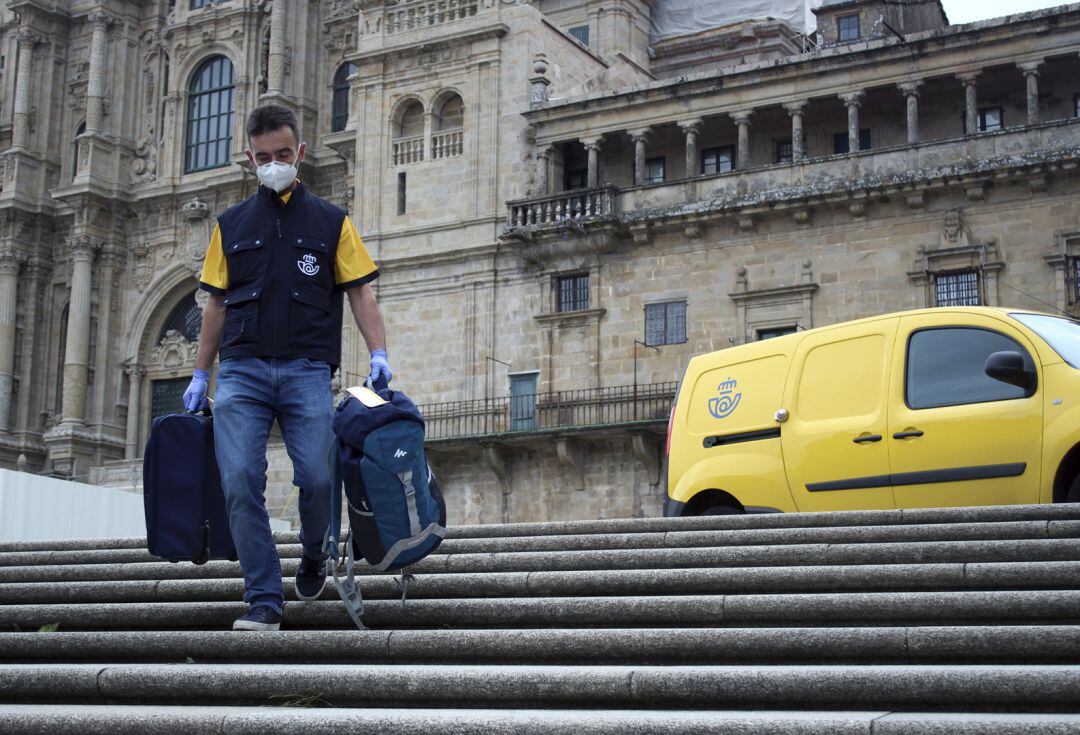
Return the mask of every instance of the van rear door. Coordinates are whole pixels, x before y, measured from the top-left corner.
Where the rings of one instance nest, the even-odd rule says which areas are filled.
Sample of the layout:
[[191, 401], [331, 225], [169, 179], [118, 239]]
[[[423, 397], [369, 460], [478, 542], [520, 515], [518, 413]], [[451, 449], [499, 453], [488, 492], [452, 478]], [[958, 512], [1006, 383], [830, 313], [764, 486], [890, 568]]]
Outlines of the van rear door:
[[[1034, 347], [1021, 331], [1006, 321], [979, 313], [942, 312], [903, 317], [898, 333], [888, 438], [895, 497], [900, 508], [1030, 503], [1039, 502], [1040, 464], [1043, 429], [1041, 367], [1033, 361]], [[1026, 365], [1037, 371], [1039, 386], [1030, 391], [992, 379], [983, 371], [988, 355], [1003, 351], [1021, 352]]]
[[800, 511], [893, 508], [894, 502], [890, 478], [889, 442], [885, 441], [888, 418], [886, 399], [893, 345], [899, 318], [885, 318], [808, 334], [798, 348], [783, 404], [790, 414], [780, 433], [790, 491]]

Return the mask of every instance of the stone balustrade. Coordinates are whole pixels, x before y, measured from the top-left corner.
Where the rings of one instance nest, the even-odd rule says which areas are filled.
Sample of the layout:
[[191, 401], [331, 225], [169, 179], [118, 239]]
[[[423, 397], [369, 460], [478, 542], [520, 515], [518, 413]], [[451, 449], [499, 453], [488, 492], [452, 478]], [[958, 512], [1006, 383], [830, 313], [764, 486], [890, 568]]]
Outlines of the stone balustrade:
[[460, 129], [435, 132], [432, 136], [431, 151], [431, 160], [437, 160], [459, 155], [463, 152], [463, 130]]
[[383, 24], [384, 31], [387, 35], [454, 22], [475, 16], [479, 8], [479, 0], [427, 0], [391, 6], [386, 9]]
[[575, 190], [533, 199], [509, 202], [509, 228], [516, 228], [543, 225], [556, 225], [570, 223], [577, 223], [596, 218], [609, 218], [618, 214], [617, 199], [618, 192], [613, 186], [587, 190]]
[[424, 160], [424, 135], [402, 138], [393, 141], [392, 158], [392, 165], [396, 166], [407, 164], [416, 163]]

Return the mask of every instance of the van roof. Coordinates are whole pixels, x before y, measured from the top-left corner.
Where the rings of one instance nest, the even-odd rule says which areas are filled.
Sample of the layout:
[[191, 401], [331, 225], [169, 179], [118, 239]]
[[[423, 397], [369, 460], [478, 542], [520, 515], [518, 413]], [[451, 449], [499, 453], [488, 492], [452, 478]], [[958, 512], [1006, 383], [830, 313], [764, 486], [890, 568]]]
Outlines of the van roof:
[[981, 314], [999, 317], [1018, 312], [1024, 313], [1054, 315], [1030, 309], [1004, 307], [962, 306], [960, 307], [933, 307], [889, 313], [847, 321], [795, 332], [787, 335], [725, 348], [693, 357], [691, 362], [709, 354], [739, 350], [738, 359], [751, 359], [768, 354], [791, 354], [805, 335], [886, 319], [933, 313]]

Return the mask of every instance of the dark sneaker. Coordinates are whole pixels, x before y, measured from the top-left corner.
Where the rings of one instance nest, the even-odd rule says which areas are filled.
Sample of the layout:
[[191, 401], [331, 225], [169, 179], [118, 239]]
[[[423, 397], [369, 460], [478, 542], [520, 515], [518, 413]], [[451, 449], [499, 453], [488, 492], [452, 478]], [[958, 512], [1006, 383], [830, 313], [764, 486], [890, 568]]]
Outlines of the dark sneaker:
[[325, 586], [326, 580], [326, 573], [325, 560], [317, 560], [302, 556], [295, 579], [295, 588], [298, 599], [302, 601], [313, 601], [319, 598]]
[[282, 615], [267, 605], [256, 605], [250, 609], [248, 613], [234, 621], [233, 630], [254, 631], [279, 631]]

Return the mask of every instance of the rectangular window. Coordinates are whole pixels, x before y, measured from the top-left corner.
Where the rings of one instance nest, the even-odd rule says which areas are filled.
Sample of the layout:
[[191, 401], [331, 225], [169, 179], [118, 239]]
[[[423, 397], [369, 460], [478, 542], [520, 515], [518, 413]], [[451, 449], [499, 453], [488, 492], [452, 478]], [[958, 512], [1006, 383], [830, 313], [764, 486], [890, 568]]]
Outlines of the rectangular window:
[[584, 168], [577, 170], [568, 170], [565, 175], [565, 190], [585, 189], [587, 182], [587, 172]]
[[757, 330], [757, 337], [758, 341], [769, 339], [794, 333], [798, 330], [796, 326], [784, 326], [782, 327], [777, 327]]
[[1067, 259], [1066, 271], [1065, 271], [1068, 302], [1071, 305], [1080, 304], [1080, 257], [1071, 257]]
[[397, 183], [397, 214], [402, 215], [406, 213], [407, 201], [407, 193], [406, 172], [399, 172]]
[[936, 274], [934, 278], [936, 301], [936, 306], [981, 306], [980, 271], [975, 269], [973, 270], [949, 271]]
[[575, 27], [569, 29], [569, 34], [572, 36], [585, 46], [589, 46], [589, 25], [583, 25]]
[[686, 300], [645, 305], [645, 344], [650, 345], [678, 344], [686, 342]]
[[837, 37], [839, 42], [848, 42], [858, 40], [861, 36], [859, 18], [859, 14], [852, 14], [837, 17]]
[[568, 276], [559, 277], [557, 281], [557, 312], [569, 312], [587, 309], [589, 305], [589, 274], [576, 274]]
[[1003, 107], [999, 106], [978, 109], [978, 124], [980, 132], [988, 132], [1002, 130], [1004, 126], [1003, 117]]
[[[834, 134], [834, 154], [846, 154], [850, 152], [848, 133], [845, 131]], [[860, 150], [867, 150], [871, 149], [872, 145], [871, 129], [867, 128], [863, 128], [859, 130], [859, 144]]]
[[733, 147], [723, 147], [711, 148], [703, 150], [701, 154], [701, 174], [713, 174], [729, 172], [733, 170], [734, 160], [735, 156]]
[[649, 158], [645, 160], [645, 173], [644, 182], [647, 184], [661, 183], [665, 181], [665, 157], [656, 157], [654, 158]]
[[774, 163], [785, 164], [792, 163], [793, 159], [793, 155], [792, 138], [788, 138], [775, 141]]
[[224, 2], [227, 0], [191, 0], [190, 5], [190, 9], [195, 10], [211, 4], [216, 3]]

